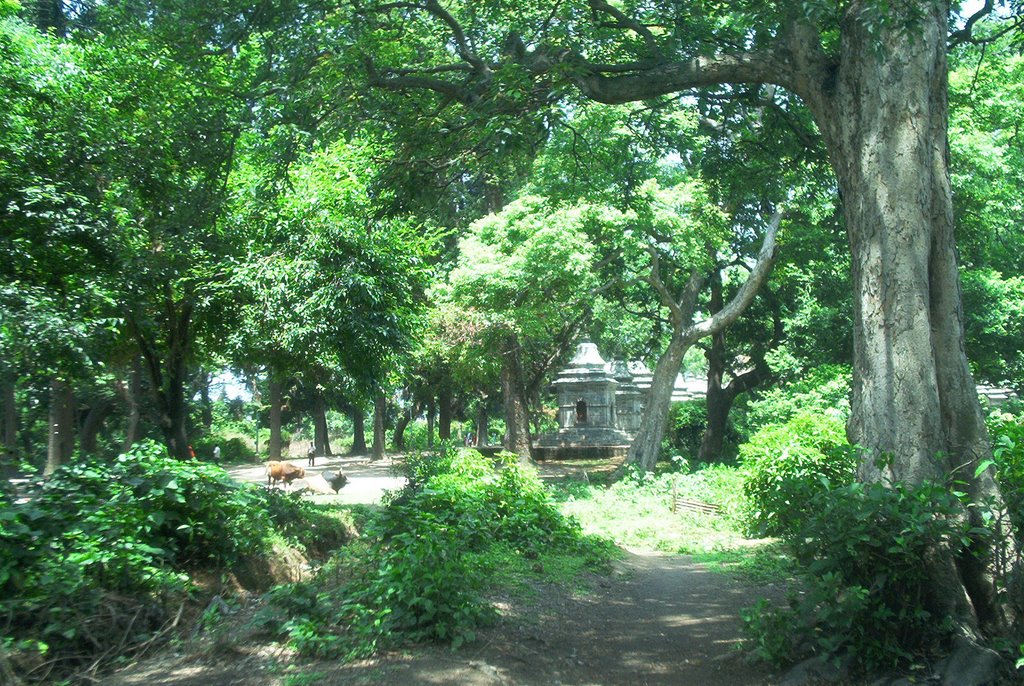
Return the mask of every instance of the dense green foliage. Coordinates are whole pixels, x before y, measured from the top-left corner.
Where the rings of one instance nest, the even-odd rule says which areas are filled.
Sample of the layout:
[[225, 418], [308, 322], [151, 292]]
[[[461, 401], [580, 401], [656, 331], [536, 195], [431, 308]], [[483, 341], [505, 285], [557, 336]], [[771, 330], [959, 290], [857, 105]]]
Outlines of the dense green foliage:
[[486, 598], [489, 577], [513, 558], [581, 557], [598, 567], [606, 562], [610, 553], [606, 543], [583, 536], [577, 523], [560, 515], [535, 475], [519, 465], [514, 456], [503, 455], [495, 462], [474, 451], [446, 448], [435, 454], [420, 455], [406, 467], [413, 481], [369, 521], [360, 544], [347, 549], [308, 583], [278, 588], [270, 594], [270, 603], [261, 620], [270, 630], [283, 635], [304, 654], [352, 658], [369, 654], [387, 641], [438, 640], [457, 646], [474, 637], [476, 629], [495, 615]]
[[662, 447], [662, 455], [671, 458], [678, 456], [688, 460], [692, 460], [697, 457], [706, 424], [706, 401], [702, 399], [698, 399], [678, 403], [674, 403], [669, 414], [668, 425]]
[[787, 663], [815, 655], [847, 660], [858, 670], [890, 669], [907, 663], [920, 653], [933, 651], [947, 638], [951, 626], [925, 607], [931, 582], [919, 563], [937, 545], [956, 547], [966, 544], [966, 532], [958, 523], [959, 499], [945, 487], [923, 486], [913, 489], [903, 485], [855, 484], [821, 489], [806, 500], [806, 510], [799, 521], [783, 530], [784, 540], [801, 567], [805, 592], [791, 596], [789, 608], [774, 608], [766, 601], [744, 615], [757, 656], [775, 663]]
[[1013, 413], [997, 411], [990, 414], [988, 424], [994, 447], [993, 456], [996, 465], [997, 477], [1003, 489], [1003, 496], [1017, 535], [1024, 536], [1024, 412]]
[[847, 444], [843, 422], [836, 417], [802, 410], [783, 424], [765, 426], [740, 448], [740, 460], [747, 473], [743, 487], [748, 530], [763, 535], [778, 535], [801, 527], [806, 519], [815, 512], [817, 495], [852, 482], [856, 466], [856, 452]]
[[129, 647], [152, 638], [191, 591], [188, 570], [228, 570], [246, 561], [257, 561], [271, 550], [271, 541], [283, 535], [317, 550], [345, 542], [349, 531], [340, 521], [317, 514], [314, 507], [299, 500], [235, 482], [220, 467], [170, 458], [162, 447], [144, 442], [111, 463], [88, 461], [62, 467], [47, 481], [31, 485], [20, 499], [5, 495], [0, 503], [0, 608], [8, 619], [2, 644], [45, 654], [49, 668], [64, 673], [94, 660], [89, 655]]
[[[606, 107], [577, 87], [608, 79], [738, 48], [771, 52], [794, 17], [818, 38], [823, 67], [835, 67], [841, 39], [855, 26], [877, 36], [909, 3], [701, 3], [700, 12], [682, 2], [505, 3], [184, 3], [167, 0], [25, 3], [0, 0], [0, 379], [5, 469], [43, 466], [49, 431], [78, 436], [80, 453], [50, 448], [51, 458], [71, 465], [27, 492], [27, 501], [0, 499], [0, 585], [14, 636], [42, 642], [56, 658], [107, 650], [95, 640], [103, 621], [146, 641], [188, 587], [183, 571], [229, 568], [263, 547], [272, 530], [320, 554], [346, 539], [336, 519], [292, 497], [236, 487], [215, 467], [176, 463], [148, 444], [115, 459], [123, 445], [158, 436], [175, 458], [220, 453], [224, 462], [258, 458], [271, 403], [306, 441], [311, 415], [341, 408], [358, 420], [376, 397], [384, 399], [382, 423], [408, 418], [410, 446], [435, 445], [419, 416], [463, 427], [517, 394], [535, 428], [544, 428], [543, 388], [581, 335], [593, 334], [607, 356], [654, 359], [679, 316], [663, 305], [698, 277], [721, 292], [694, 296], [698, 312], [714, 312], [743, 279], [760, 216], [785, 197], [789, 207], [773, 277], [757, 303], [706, 351], [726, 381], [756, 370], [757, 384], [740, 392], [721, 458], [743, 441], [744, 495], [736, 469], [703, 468], [673, 475], [632, 475], [607, 489], [575, 484], [565, 507], [620, 512], [594, 527], [666, 550], [695, 550], [734, 534], [739, 520], [751, 531], [793, 537], [794, 554], [813, 563], [810, 597], [827, 615], [799, 642], [873, 666], [917, 650], [908, 637], [927, 619], [893, 600], [921, 583], [903, 560], [952, 532], [926, 523], [925, 490], [884, 493], [849, 486], [856, 456], [842, 435], [849, 412], [853, 319], [847, 232], [820, 134], [831, 130], [792, 93], [754, 78], [674, 96]], [[363, 655], [386, 634], [462, 641], [487, 617], [487, 573], [563, 550], [593, 554], [526, 471], [447, 449], [409, 458], [410, 489], [389, 502], [362, 543], [325, 570], [335, 586], [300, 585], [275, 591], [276, 623], [305, 653]], [[1005, 34], [981, 48], [967, 40], [950, 54], [950, 151], [968, 354], [977, 379], [1024, 387], [1024, 244], [1019, 226], [1024, 157], [1019, 130], [1024, 72], [1018, 37]], [[997, 477], [1018, 539], [1024, 523], [1024, 431], [1019, 418], [1002, 412], [990, 423]], [[662, 453], [678, 466], [697, 455], [708, 406], [698, 401], [674, 408]], [[251, 381], [255, 399], [231, 419], [211, 416], [209, 378], [227, 367]], [[725, 518], [689, 518], [685, 534], [657, 520], [673, 491], [721, 505]], [[123, 592], [147, 603], [138, 623], [124, 628], [110, 600]], [[872, 555], [902, 525], [920, 536], [887, 556]], [[878, 593], [866, 567], [846, 570], [853, 549], [886, 578]], [[73, 392], [61, 420], [54, 382]], [[945, 522], [947, 502], [937, 497], [931, 514]], [[1009, 0], [998, 4], [1005, 19], [1021, 9]], [[871, 642], [870, 621], [892, 638]], [[794, 537], [825, 539], [813, 552]], [[881, 522], [860, 522], [874, 506]]]

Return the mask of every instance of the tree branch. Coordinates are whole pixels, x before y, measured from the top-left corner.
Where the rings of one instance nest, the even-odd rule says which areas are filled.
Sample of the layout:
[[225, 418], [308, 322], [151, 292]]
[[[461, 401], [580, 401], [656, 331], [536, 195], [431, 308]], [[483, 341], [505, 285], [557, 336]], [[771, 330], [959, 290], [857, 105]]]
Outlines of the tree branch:
[[589, 4], [596, 18], [598, 12], [603, 12], [612, 16], [616, 23], [611, 25], [616, 28], [626, 28], [631, 30], [643, 39], [647, 51], [652, 57], [658, 54], [658, 47], [653, 35], [647, 27], [634, 20], [618, 9], [603, 0], [589, 0]]
[[709, 319], [704, 320], [692, 326], [684, 333], [684, 337], [695, 340], [717, 333], [735, 321], [750, 304], [770, 272], [775, 260], [776, 252], [776, 238], [783, 213], [778, 209], [770, 221], [756, 264], [747, 279], [733, 298], [727, 305]]
[[471, 48], [464, 30], [459, 22], [448, 11], [443, 8], [438, 0], [427, 0], [425, 7], [427, 11], [445, 23], [450, 29], [456, 42], [460, 56], [465, 61], [472, 65], [477, 74], [489, 79], [491, 75], [491, 69]]
[[[617, 104], [648, 99], [686, 89], [730, 83], [772, 83], [789, 88], [794, 87], [790, 64], [777, 53], [765, 51], [710, 57], [702, 57], [654, 66], [637, 63], [630, 65], [596, 65], [577, 58], [577, 76], [573, 77], [573, 82], [588, 99], [607, 104]], [[632, 72], [610, 76], [606, 75], [621, 70]]]
[[948, 46], [951, 48], [966, 42], [971, 42], [973, 39], [973, 29], [975, 24], [990, 14], [994, 9], [994, 0], [985, 0], [984, 5], [967, 20], [963, 29], [954, 32], [950, 34]]
[[661, 301], [670, 311], [672, 321], [681, 324], [683, 320], [683, 315], [679, 304], [668, 290], [660, 275], [660, 258], [653, 246], [645, 245], [645, 248], [651, 257], [651, 266], [649, 274], [643, 279], [652, 286], [658, 294]]

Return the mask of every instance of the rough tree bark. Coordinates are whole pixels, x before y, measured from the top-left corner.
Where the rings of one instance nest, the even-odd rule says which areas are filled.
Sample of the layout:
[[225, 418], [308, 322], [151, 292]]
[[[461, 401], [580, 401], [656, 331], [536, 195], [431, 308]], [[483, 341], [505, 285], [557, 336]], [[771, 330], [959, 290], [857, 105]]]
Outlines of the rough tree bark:
[[[851, 251], [854, 292], [854, 377], [849, 440], [867, 449], [858, 469], [861, 480], [905, 483], [942, 482], [954, 475], [967, 483], [973, 502], [1000, 498], [991, 468], [974, 477], [977, 466], [991, 453], [986, 428], [964, 348], [963, 321], [954, 239], [951, 187], [948, 169], [947, 38], [947, 2], [914, 3], [921, 15], [916, 21], [908, 3], [898, 3], [903, 19], [873, 36], [860, 22], [846, 22], [834, 92], [808, 98], [819, 122], [841, 189]], [[983, 555], [964, 554], [957, 558], [940, 550], [930, 565], [934, 608], [963, 620], [962, 629], [997, 628], [1003, 622]], [[978, 519], [982, 514], [973, 507], [968, 516]]]
[[350, 410], [350, 417], [353, 427], [353, 441], [350, 455], [363, 455], [367, 453], [367, 448], [365, 436], [365, 427], [363, 410], [354, 404]]
[[71, 385], [62, 379], [53, 378], [50, 382], [48, 417], [49, 429], [48, 433], [47, 460], [43, 472], [44, 476], [49, 476], [70, 458], [73, 452], [75, 443], [75, 399]]
[[658, 276], [659, 268], [656, 256], [652, 251], [653, 263], [649, 280], [669, 310], [673, 329], [669, 345], [660, 357], [654, 370], [651, 388], [648, 389], [646, 406], [639, 429], [619, 474], [629, 465], [634, 464], [644, 471], [654, 470], [671, 406], [671, 394], [684, 357], [689, 348], [700, 339], [717, 333], [736, 320], [749, 305], [766, 279], [774, 263], [777, 231], [781, 220], [781, 213], [776, 213], [766, 230], [757, 262], [744, 283], [730, 302], [708, 319], [695, 323], [693, 319], [697, 308], [697, 296], [704, 283], [704, 278], [696, 272], [692, 275], [682, 293], [677, 298], [669, 292]]
[[269, 419], [268, 460], [280, 461], [283, 445], [282, 432], [282, 413], [283, 397], [282, 384], [271, 372], [268, 385]]
[[375, 461], [383, 459], [385, 455], [385, 426], [387, 407], [386, 397], [383, 391], [376, 391], [374, 398], [374, 410], [373, 433], [372, 455], [371, 459]]

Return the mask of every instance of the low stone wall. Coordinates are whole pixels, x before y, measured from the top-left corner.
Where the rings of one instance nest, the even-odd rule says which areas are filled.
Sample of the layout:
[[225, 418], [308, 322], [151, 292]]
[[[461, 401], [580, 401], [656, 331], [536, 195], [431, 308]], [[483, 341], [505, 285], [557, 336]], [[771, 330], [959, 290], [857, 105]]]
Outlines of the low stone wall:
[[601, 459], [623, 457], [628, 453], [629, 445], [621, 446], [534, 446], [532, 451], [534, 459], [541, 461], [565, 459]]

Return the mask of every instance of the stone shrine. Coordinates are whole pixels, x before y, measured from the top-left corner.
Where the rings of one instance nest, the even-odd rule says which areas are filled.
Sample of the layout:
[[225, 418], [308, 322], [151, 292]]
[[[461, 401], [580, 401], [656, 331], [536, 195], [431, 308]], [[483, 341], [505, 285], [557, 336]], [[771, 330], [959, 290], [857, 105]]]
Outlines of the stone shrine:
[[616, 398], [617, 428], [633, 436], [639, 429], [642, 417], [644, 398], [644, 393], [634, 379], [633, 375], [624, 361], [613, 361], [611, 368], [617, 383]]
[[559, 372], [552, 386], [558, 398], [558, 412], [559, 430], [554, 433], [541, 435], [533, 448], [536, 459], [579, 458], [598, 458], [625, 455], [633, 436], [620, 428], [620, 419], [616, 404], [616, 393], [619, 383], [598, 351], [596, 345], [585, 339], [580, 344], [568, 367]]

